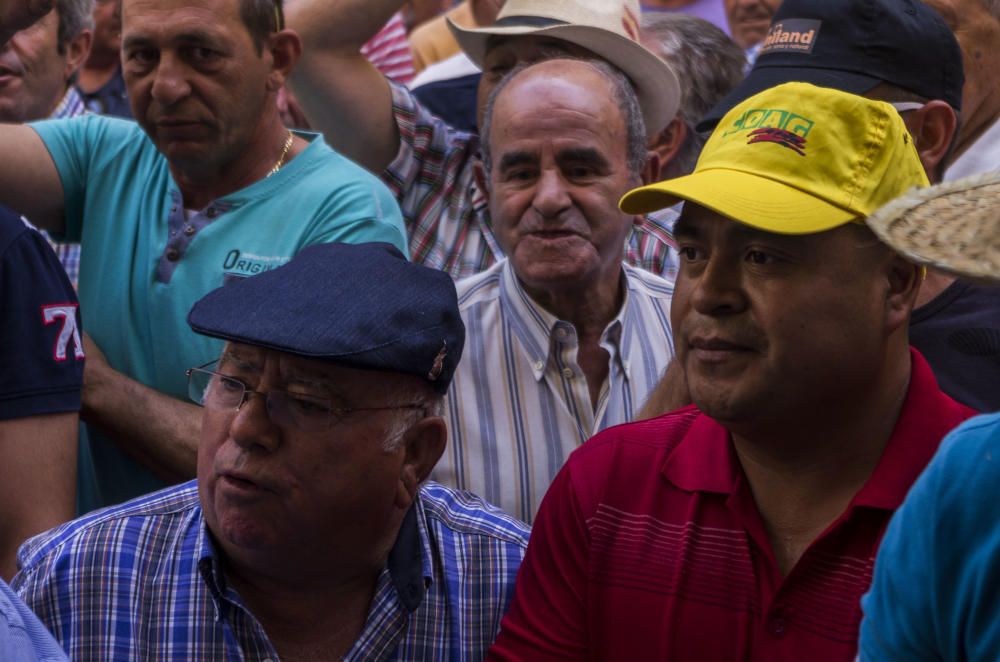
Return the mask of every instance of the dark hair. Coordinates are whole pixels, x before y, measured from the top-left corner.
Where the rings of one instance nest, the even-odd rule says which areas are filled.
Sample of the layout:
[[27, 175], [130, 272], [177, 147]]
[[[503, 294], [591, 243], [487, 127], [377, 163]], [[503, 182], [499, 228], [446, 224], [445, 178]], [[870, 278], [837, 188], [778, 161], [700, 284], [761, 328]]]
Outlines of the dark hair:
[[507, 86], [523, 72], [536, 66], [558, 60], [581, 62], [591, 67], [607, 81], [612, 97], [617, 103], [622, 119], [627, 131], [626, 155], [629, 172], [634, 175], [641, 174], [647, 159], [647, 144], [644, 120], [633, 85], [625, 74], [613, 66], [603, 61], [568, 57], [564, 56], [533, 63], [522, 63], [510, 71], [492, 91], [488, 98], [484, 112], [484, 119], [480, 132], [482, 159], [485, 170], [488, 176], [492, 168], [491, 157], [490, 135], [496, 101]]
[[261, 54], [265, 41], [269, 35], [284, 28], [284, 18], [282, 4], [282, 0], [240, 0], [240, 11], [241, 17], [252, 38], [258, 53]]

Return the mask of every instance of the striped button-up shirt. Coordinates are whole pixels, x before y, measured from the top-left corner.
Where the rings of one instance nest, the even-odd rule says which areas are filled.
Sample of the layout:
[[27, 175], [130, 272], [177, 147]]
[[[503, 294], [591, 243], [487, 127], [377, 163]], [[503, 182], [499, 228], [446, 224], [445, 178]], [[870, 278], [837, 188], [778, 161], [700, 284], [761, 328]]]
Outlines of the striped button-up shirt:
[[[18, 552], [21, 570], [11, 585], [40, 618], [73, 660], [278, 660], [278, 655], [264, 630], [226, 578], [203, 517], [194, 481], [83, 517], [28, 541]], [[514, 580], [527, 543], [528, 527], [483, 504], [477, 497], [427, 483], [404, 520], [397, 541], [379, 578], [362, 632], [345, 660], [481, 660], [495, 635], [513, 592]]]
[[618, 315], [606, 327], [599, 342], [609, 355], [609, 374], [601, 389], [596, 409], [592, 404], [586, 378], [577, 360], [578, 338], [573, 324], [558, 319], [533, 301], [520, 285], [509, 263], [504, 260], [480, 275], [457, 283], [461, 315], [466, 327], [466, 347], [446, 399], [450, 441], [432, 476], [434, 480], [476, 493], [522, 520], [531, 521], [547, 488], [570, 453], [599, 430], [631, 420], [673, 356], [669, 311], [673, 288], [669, 281], [624, 264], [625, 298]]
[[[77, 289], [79, 271], [80, 255], [80, 244], [56, 241], [46, 236], [65, 270], [74, 288]], [[84, 114], [86, 110], [84, 102], [78, 90], [71, 85], [57, 107], [49, 117], [49, 119], [60, 119], [74, 117]]]
[[[399, 153], [383, 174], [382, 179], [398, 199], [406, 224], [412, 261], [444, 270], [457, 279], [480, 273], [505, 256], [492, 230], [486, 196], [475, 181], [474, 166], [480, 160], [478, 136], [452, 129], [423, 108], [408, 90], [392, 84], [394, 111], [401, 142]], [[625, 248], [625, 262], [668, 278], [677, 272], [678, 257], [671, 233], [676, 211], [669, 209], [648, 216], [630, 232]]]

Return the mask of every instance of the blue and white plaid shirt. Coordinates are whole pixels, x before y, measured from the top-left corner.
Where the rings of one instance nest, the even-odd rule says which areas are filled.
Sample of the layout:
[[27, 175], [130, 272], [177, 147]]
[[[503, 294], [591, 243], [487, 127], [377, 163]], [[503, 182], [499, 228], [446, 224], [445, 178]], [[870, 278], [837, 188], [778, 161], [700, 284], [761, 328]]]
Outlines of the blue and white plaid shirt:
[[[18, 558], [21, 570], [11, 585], [51, 631], [73, 660], [278, 660], [278, 656], [263, 628], [226, 580], [204, 520], [194, 480], [86, 516], [31, 539], [20, 548]], [[481, 660], [494, 638], [513, 593], [514, 581], [528, 540], [528, 527], [486, 505], [475, 496], [430, 483], [422, 487], [378, 581], [365, 626], [345, 660]]]

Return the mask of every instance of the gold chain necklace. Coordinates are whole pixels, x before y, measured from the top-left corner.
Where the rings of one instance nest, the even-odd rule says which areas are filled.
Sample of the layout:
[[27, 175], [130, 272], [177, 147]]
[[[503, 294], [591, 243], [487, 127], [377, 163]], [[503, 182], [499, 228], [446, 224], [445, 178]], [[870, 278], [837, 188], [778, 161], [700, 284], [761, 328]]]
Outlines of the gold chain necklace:
[[283, 165], [286, 157], [294, 141], [294, 135], [291, 130], [288, 130], [288, 136], [283, 146], [282, 151], [277, 161], [271, 169], [266, 177], [269, 177], [278, 172]]

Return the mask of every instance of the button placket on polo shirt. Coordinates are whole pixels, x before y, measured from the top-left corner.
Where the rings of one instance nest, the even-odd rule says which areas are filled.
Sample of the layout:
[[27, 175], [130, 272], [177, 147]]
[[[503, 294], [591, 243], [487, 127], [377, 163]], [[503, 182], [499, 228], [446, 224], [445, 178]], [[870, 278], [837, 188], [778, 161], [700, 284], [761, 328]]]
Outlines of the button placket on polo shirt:
[[213, 202], [203, 210], [194, 214], [190, 218], [186, 218], [182, 199], [179, 192], [171, 191], [172, 202], [168, 215], [168, 240], [158, 264], [156, 275], [157, 282], [169, 283], [177, 266], [189, 249], [191, 244], [198, 233], [225, 213], [230, 207], [224, 203]]

